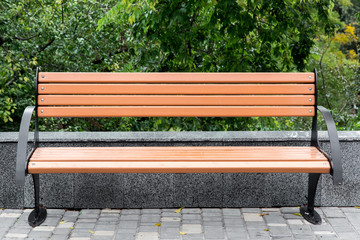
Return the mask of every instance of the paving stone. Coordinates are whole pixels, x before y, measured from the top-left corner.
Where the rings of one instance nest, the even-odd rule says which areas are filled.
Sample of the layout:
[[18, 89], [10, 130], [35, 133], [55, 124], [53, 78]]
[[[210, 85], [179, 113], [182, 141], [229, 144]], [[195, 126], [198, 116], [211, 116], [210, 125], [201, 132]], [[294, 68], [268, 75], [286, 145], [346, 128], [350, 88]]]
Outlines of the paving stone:
[[202, 220], [200, 219], [184, 219], [183, 218], [182, 223], [187, 224], [201, 224], [202, 222]]
[[31, 230], [34, 232], [34, 231], [38, 232], [42, 231], [40, 232], [48, 231], [52, 232], [55, 228], [56, 227], [48, 226], [41, 226], [43, 225], [35, 227]]
[[72, 230], [71, 228], [55, 228], [55, 230], [53, 232], [54, 235], [69, 235]]
[[280, 208], [261, 208], [261, 211], [264, 212], [280, 212]]
[[90, 232], [88, 231], [90, 230], [80, 229], [74, 229], [71, 233], [71, 237], [91, 237], [92, 233]]
[[19, 218], [21, 215], [21, 213], [8, 212], [8, 213], [4, 211], [4, 212], [0, 214], [0, 219], [3, 218]]
[[230, 215], [231, 216], [240, 216], [241, 214], [240, 209], [234, 208], [223, 208], [222, 210], [222, 214], [226, 216]]
[[206, 213], [221, 213], [221, 209], [219, 208], [202, 208], [202, 212], [203, 214]]
[[201, 209], [197, 208], [185, 208], [181, 210], [181, 213], [184, 214], [199, 214], [201, 213]]
[[142, 222], [152, 223], [156, 223], [160, 222], [160, 215], [142, 215], [140, 220], [142, 224]]
[[343, 212], [337, 207], [322, 207], [321, 209], [326, 217], [329, 218], [344, 218], [345, 216]]
[[203, 240], [204, 238], [204, 234], [200, 233], [202, 234], [190, 234], [182, 235], [182, 240]]
[[183, 221], [184, 219], [189, 220], [201, 220], [201, 216], [196, 214], [183, 214], [182, 217]]
[[194, 234], [198, 233], [202, 233], [202, 228], [201, 224], [183, 224], [182, 226], [182, 230], [180, 231], [191, 234], [196, 233]]
[[21, 234], [28, 234], [31, 230], [31, 228], [12, 228], [8, 231], [8, 235], [9, 233], [13, 233], [16, 234], [14, 233]]
[[124, 209], [121, 211], [121, 215], [127, 215], [131, 214], [129, 215], [135, 214], [139, 215], [141, 213], [140, 209]]
[[64, 209], [47, 209], [47, 212], [48, 216], [58, 215], [62, 215], [66, 212], [65, 211]]
[[360, 211], [359, 213], [355, 212], [356, 213], [345, 213], [346, 216], [348, 220], [349, 220], [352, 225], [360, 225]]
[[[24, 212], [23, 210], [19, 209], [4, 209], [3, 212], [6, 213], [19, 213], [20, 214]], [[31, 211], [33, 210], [31, 209], [30, 209]]]
[[140, 219], [140, 215], [121, 215], [120, 218], [120, 220], [124, 221], [128, 221], [128, 220], [132, 221], [136, 221]]
[[287, 222], [289, 225], [303, 225], [304, 224], [302, 220], [298, 219], [288, 219]]
[[271, 212], [267, 215], [262, 216], [267, 224], [274, 223], [279, 223], [286, 224], [286, 220], [283, 217], [279, 212]]
[[223, 220], [222, 216], [203, 216], [202, 220], [205, 222], [217, 221], [221, 221]]
[[29, 237], [36, 238], [36, 239], [39, 238], [48, 238], [52, 235], [52, 231], [32, 231], [29, 233]]
[[126, 233], [122, 233], [115, 235], [114, 239], [117, 240], [134, 240], [136, 236], [136, 234]]
[[95, 227], [95, 231], [115, 231], [117, 227], [117, 225], [108, 224], [106, 225], [100, 224], [96, 224]]
[[288, 213], [297, 213], [299, 212], [299, 208], [297, 207], [283, 207], [279, 209], [281, 210], [280, 211], [285, 214]]
[[341, 239], [348, 239], [346, 240], [355, 239], [353, 240], [357, 239], [360, 239], [360, 235], [358, 233], [354, 232], [339, 232], [341, 233], [337, 233], [337, 236]]
[[159, 227], [158, 226], [150, 225], [146, 225], [144, 226], [140, 226], [138, 231], [141, 232], [157, 232], [159, 231]]
[[78, 223], [95, 223], [99, 220], [95, 218], [83, 218], [81, 219], [77, 219], [77, 222], [75, 218], [75, 221]]
[[182, 215], [180, 213], [168, 212], [162, 212], [161, 216], [164, 217], [179, 217]]
[[136, 221], [120, 221], [119, 224], [119, 228], [137, 228], [138, 224], [138, 222]]
[[24, 238], [28, 237], [28, 234], [20, 233], [9, 233], [4, 236], [7, 238]]
[[80, 212], [83, 214], [88, 214], [92, 215], [93, 214], [98, 214], [96, 215], [100, 214], [101, 210], [99, 209], [82, 209]]
[[261, 212], [260, 208], [242, 208], [241, 211], [243, 213], [261, 213]]
[[360, 213], [360, 209], [359, 208], [351, 207], [340, 207], [340, 210], [344, 213]]
[[114, 213], [112, 214], [116, 213], [120, 213], [122, 211], [119, 209], [114, 209], [106, 208], [101, 210], [101, 214], [106, 213]]
[[136, 234], [136, 240], [158, 240], [159, 238], [159, 233], [157, 232], [140, 232]]
[[203, 226], [221, 226], [221, 227], [223, 226], [223, 222], [219, 221], [204, 221], [203, 224]]
[[245, 224], [244, 220], [241, 218], [238, 218], [234, 219], [224, 219], [224, 222], [225, 226], [241, 226]]
[[279, 236], [285, 236], [289, 237], [292, 236], [292, 233], [290, 229], [285, 225], [286, 226], [269, 226], [269, 230], [270, 234], [272, 237]]
[[52, 235], [50, 239], [51, 240], [67, 240], [68, 239], [68, 235]]
[[115, 231], [95, 231], [94, 234], [94, 236], [107, 236], [109, 237], [114, 235], [115, 233]]
[[161, 220], [161, 222], [168, 222], [177, 221], [181, 221], [181, 218], [179, 217], [163, 217], [159, 220]]
[[245, 212], [244, 214], [243, 212], [244, 220], [247, 222], [262, 222], [263, 220], [263, 218], [257, 213]]
[[86, 229], [91, 230], [95, 228], [96, 223], [76, 223], [74, 227], [76, 229]]
[[75, 223], [73, 222], [65, 222], [63, 223], [58, 225], [57, 228], [64, 228], [65, 229], [73, 227]]
[[161, 213], [161, 209], [142, 209], [141, 212], [141, 214], [146, 215], [148, 214], [153, 215], [160, 215]]

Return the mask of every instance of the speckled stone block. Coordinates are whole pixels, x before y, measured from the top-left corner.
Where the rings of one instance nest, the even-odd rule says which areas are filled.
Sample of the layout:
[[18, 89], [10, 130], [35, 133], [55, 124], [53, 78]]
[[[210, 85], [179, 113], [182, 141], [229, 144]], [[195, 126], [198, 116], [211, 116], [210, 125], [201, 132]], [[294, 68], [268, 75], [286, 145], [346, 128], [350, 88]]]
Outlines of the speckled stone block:
[[173, 197], [174, 181], [173, 174], [167, 174], [124, 174], [124, 208], [168, 208], [173, 207]]
[[15, 174], [16, 164], [16, 143], [10, 143], [6, 144], [0, 144], [0, 188], [1, 186], [0, 195], [1, 193], [0, 200], [0, 205], [4, 207], [11, 208], [21, 208], [24, 203], [23, 194], [24, 188], [16, 186]]
[[218, 173], [200, 173], [196, 174], [174, 174], [174, 207], [178, 206], [187, 207], [211, 207], [222, 206], [223, 194], [223, 175]]
[[124, 174], [87, 174], [74, 174], [74, 182], [76, 183], [74, 187], [74, 204], [75, 208], [120, 208], [123, 206], [123, 188]]
[[[334, 186], [331, 175], [323, 175], [323, 180], [321, 186], [321, 192], [322, 196], [321, 205], [324, 206], [353, 206], [359, 204], [360, 194], [360, 151], [359, 142], [342, 142], [341, 145], [342, 156], [343, 172], [343, 186]], [[324, 148], [329, 152], [329, 143], [324, 144]]]
[[[74, 174], [40, 174], [40, 203], [44, 205], [47, 208], [74, 208], [74, 199], [73, 195], [74, 191]], [[24, 198], [24, 207], [34, 208], [34, 188], [32, 176], [30, 173], [26, 178]]]
[[270, 201], [269, 197], [263, 194], [266, 189], [265, 183], [266, 179], [265, 174], [257, 173], [224, 173], [223, 182], [224, 189], [223, 190], [223, 207], [251, 207], [270, 206]]

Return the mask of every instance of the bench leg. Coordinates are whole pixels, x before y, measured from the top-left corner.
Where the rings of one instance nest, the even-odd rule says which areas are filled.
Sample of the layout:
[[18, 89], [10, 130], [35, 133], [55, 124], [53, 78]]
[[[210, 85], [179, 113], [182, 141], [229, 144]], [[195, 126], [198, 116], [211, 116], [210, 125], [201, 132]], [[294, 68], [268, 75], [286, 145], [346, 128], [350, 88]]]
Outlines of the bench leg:
[[39, 199], [40, 186], [39, 179], [39, 174], [32, 174], [33, 178], [34, 187], [35, 197], [35, 208], [30, 214], [28, 218], [28, 222], [30, 226], [35, 227], [41, 225], [45, 220], [47, 216], [47, 212], [45, 208], [41, 205], [40, 206]]
[[308, 204], [303, 206], [300, 208], [300, 212], [304, 219], [313, 224], [317, 225], [321, 224], [322, 221], [320, 215], [314, 210], [314, 206], [316, 191], [319, 179], [321, 174], [317, 173], [310, 173], [309, 176], [308, 196]]

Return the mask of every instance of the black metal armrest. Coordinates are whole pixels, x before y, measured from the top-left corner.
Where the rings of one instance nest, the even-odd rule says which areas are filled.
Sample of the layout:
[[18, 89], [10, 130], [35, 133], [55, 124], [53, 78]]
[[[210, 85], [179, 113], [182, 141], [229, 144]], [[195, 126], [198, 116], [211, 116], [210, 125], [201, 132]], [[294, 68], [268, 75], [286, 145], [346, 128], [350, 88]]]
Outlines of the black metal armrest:
[[25, 182], [25, 178], [28, 158], [29, 158], [37, 146], [38, 138], [37, 123], [35, 127], [34, 138], [34, 146], [29, 156], [27, 156], [27, 146], [29, 134], [29, 130], [31, 118], [36, 107], [34, 106], [28, 106], [24, 111], [21, 122], [18, 141], [17, 147], [16, 166], [16, 184], [19, 186], [24, 186]]
[[336, 128], [335, 123], [331, 114], [330, 111], [325, 108], [321, 106], [319, 106], [316, 108], [320, 111], [324, 118], [327, 128], [330, 142], [331, 152], [330, 159], [332, 167], [333, 184], [336, 185], [342, 185], [342, 177], [343, 173], [341, 155], [340, 145]]

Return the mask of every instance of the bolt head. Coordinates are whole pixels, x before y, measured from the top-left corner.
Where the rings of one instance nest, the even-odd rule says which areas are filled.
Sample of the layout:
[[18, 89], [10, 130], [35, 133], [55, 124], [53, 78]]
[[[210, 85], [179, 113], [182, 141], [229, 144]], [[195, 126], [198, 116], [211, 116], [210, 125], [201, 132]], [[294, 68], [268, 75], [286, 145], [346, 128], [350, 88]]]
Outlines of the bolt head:
[[311, 102], [312, 100], [310, 97], [309, 101]]
[[44, 90], [44, 87], [41, 87], [41, 90]]
[[312, 89], [313, 88], [309, 88], [310, 92]]
[[44, 101], [44, 99], [41, 99], [41, 101]]
[[43, 76], [42, 74], [42, 78], [45, 78], [44, 74]]
[[41, 110], [41, 114], [42, 113], [45, 111]]
[[309, 110], [309, 113], [312, 113], [312, 110]]
[[310, 79], [313, 77], [309, 76], [309, 80]]

